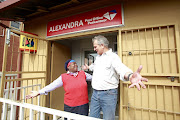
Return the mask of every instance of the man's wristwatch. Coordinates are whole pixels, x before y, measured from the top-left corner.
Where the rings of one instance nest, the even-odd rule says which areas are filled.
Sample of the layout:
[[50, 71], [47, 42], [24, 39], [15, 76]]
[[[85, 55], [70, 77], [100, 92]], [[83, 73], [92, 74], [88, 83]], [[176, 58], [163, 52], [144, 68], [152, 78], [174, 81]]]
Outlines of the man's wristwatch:
[[133, 73], [130, 73], [127, 78], [128, 82], [130, 77]]

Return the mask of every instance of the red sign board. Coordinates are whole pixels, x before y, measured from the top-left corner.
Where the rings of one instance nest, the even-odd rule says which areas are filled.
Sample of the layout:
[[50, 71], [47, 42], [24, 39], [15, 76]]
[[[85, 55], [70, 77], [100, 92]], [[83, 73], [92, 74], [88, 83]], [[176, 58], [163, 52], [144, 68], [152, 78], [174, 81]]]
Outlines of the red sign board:
[[111, 6], [95, 10], [72, 16], [48, 22], [47, 27], [47, 37], [51, 37], [53, 36], [69, 34], [74, 33], [86, 31], [105, 28], [121, 26], [124, 24], [123, 17], [122, 6], [120, 3], [119, 5]]

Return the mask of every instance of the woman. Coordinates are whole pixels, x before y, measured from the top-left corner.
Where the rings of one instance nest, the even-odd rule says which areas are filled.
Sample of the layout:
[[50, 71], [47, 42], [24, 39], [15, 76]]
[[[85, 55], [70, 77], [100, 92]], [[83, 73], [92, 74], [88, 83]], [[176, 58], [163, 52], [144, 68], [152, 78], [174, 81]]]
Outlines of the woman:
[[32, 93], [26, 96], [27, 99], [36, 97], [43, 94], [47, 95], [47, 93], [54, 90], [59, 87], [63, 86], [65, 91], [64, 102], [64, 111], [78, 114], [83, 115], [88, 115], [89, 107], [88, 101], [89, 103], [88, 96], [87, 85], [86, 80], [91, 80], [92, 78], [92, 76], [90, 74], [86, 73], [83, 71], [78, 71], [78, 67], [75, 61], [70, 59], [66, 61], [65, 66], [65, 70], [68, 72], [60, 75], [62, 76], [60, 76], [50, 84], [39, 91], [32, 91]]

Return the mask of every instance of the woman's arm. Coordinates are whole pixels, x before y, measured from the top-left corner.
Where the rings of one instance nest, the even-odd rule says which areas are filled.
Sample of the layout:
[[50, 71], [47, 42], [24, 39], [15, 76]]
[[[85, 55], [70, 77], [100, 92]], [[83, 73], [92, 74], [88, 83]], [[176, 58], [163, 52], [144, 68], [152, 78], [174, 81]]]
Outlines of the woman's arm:
[[48, 93], [49, 92], [54, 90], [59, 87], [63, 86], [62, 77], [61, 76], [59, 77], [50, 84], [46, 86], [42, 89], [38, 91], [31, 91], [31, 94], [27, 95], [26, 98], [27, 99], [33, 98], [43, 94], [47, 95]]
[[91, 81], [92, 79], [92, 75], [88, 73], [85, 72], [86, 77], [86, 81]]

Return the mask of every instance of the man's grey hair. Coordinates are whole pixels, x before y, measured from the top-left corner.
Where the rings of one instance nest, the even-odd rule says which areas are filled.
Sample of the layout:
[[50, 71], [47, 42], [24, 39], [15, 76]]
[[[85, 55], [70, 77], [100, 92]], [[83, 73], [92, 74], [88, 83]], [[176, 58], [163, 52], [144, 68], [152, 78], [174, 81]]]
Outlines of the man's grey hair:
[[97, 35], [99, 36], [95, 36], [92, 40], [93, 44], [96, 39], [99, 46], [100, 45], [102, 44], [108, 48], [109, 42], [106, 37], [105, 37], [101, 35]]

